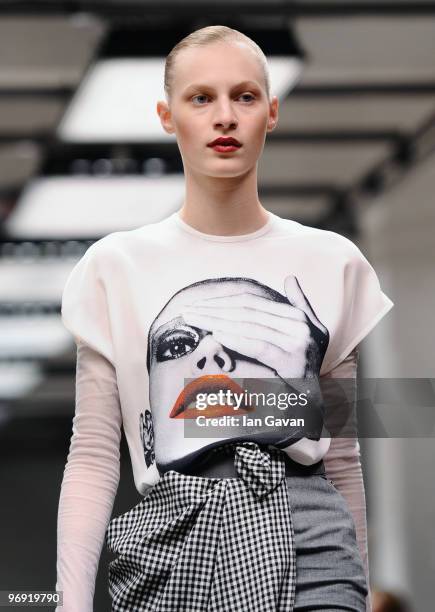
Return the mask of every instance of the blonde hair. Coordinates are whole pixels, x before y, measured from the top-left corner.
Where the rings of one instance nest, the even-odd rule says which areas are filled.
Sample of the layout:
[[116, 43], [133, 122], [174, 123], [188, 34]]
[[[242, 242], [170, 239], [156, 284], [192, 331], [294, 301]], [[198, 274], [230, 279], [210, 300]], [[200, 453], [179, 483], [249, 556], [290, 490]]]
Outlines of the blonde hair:
[[192, 32], [177, 43], [166, 57], [164, 73], [164, 88], [168, 102], [171, 101], [175, 59], [181, 50], [189, 48], [205, 46], [212, 43], [224, 41], [233, 42], [243, 42], [249, 46], [255, 53], [260, 61], [263, 71], [267, 95], [270, 100], [270, 78], [268, 65], [266, 57], [260, 46], [249, 37], [241, 32], [232, 28], [222, 25], [214, 25], [201, 28]]

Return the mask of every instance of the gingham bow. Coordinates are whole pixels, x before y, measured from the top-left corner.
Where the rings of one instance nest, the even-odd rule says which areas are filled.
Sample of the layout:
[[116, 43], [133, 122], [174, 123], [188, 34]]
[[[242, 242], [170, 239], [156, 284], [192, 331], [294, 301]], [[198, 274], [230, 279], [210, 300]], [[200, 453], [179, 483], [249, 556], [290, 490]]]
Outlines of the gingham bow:
[[234, 464], [239, 477], [243, 479], [254, 492], [259, 499], [263, 498], [267, 495], [274, 491], [285, 477], [285, 463], [282, 454], [273, 449], [267, 452], [261, 450], [257, 444], [252, 442], [244, 442], [237, 445], [235, 449], [235, 459]]
[[165, 472], [150, 494], [131, 510], [111, 520], [107, 533], [107, 543], [110, 551], [119, 556], [109, 564], [109, 591], [112, 597], [112, 612], [242, 612], [293, 612], [296, 583], [296, 556], [292, 518], [285, 475], [285, 464], [279, 449], [263, 450], [254, 442], [240, 442], [229, 446], [239, 478], [208, 478], [182, 474], [173, 470]]

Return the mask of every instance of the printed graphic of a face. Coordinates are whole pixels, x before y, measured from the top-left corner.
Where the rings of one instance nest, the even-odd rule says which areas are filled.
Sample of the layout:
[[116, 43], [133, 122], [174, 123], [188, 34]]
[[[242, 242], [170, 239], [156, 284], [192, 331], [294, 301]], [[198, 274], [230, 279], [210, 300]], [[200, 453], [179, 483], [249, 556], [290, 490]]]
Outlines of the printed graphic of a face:
[[[233, 379], [244, 378], [271, 378], [278, 375], [278, 363], [284, 364], [292, 339], [296, 342], [295, 330], [306, 326], [306, 315], [291, 303], [286, 296], [250, 278], [231, 278], [204, 279], [177, 292], [164, 307], [153, 322], [149, 330], [147, 362], [150, 384], [150, 404], [153, 418], [156, 447], [165, 449], [165, 454], [171, 454], [171, 441], [183, 438], [183, 419], [199, 416], [217, 416], [235, 413], [232, 406], [209, 406], [203, 411], [195, 407], [196, 394], [227, 388], [238, 393], [244, 391]], [[293, 357], [293, 364], [299, 360], [299, 370], [304, 371], [305, 354], [315, 354], [303, 350], [303, 358]], [[186, 439], [186, 443], [193, 449], [202, 445], [202, 441]], [[291, 280], [294, 292], [303, 294], [296, 280]], [[253, 409], [249, 405], [238, 410], [238, 416]]]

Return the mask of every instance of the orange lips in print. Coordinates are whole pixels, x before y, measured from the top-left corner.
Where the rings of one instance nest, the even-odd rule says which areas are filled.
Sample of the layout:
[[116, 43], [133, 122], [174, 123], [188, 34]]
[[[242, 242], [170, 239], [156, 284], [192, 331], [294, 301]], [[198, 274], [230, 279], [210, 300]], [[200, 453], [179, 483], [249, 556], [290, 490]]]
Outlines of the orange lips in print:
[[199, 410], [196, 406], [196, 401], [198, 393], [218, 393], [221, 389], [224, 394], [228, 389], [233, 393], [239, 394], [244, 392], [242, 388], [229, 377], [225, 375], [204, 375], [188, 383], [179, 395], [168, 417], [172, 418], [193, 419], [199, 416], [214, 417], [230, 415], [234, 415], [245, 414], [254, 410], [251, 406], [242, 403], [239, 409], [235, 410], [234, 406], [226, 404], [209, 405], [204, 409]]

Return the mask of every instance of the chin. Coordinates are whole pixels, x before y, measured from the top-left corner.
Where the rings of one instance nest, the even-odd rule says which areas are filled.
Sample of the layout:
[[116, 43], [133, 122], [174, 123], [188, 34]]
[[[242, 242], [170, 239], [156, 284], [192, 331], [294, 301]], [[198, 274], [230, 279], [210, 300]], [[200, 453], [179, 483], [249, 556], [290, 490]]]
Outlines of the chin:
[[248, 171], [247, 169], [236, 169], [233, 167], [229, 167], [224, 170], [214, 171], [210, 171], [204, 170], [202, 174], [215, 178], [233, 178], [246, 175]]

